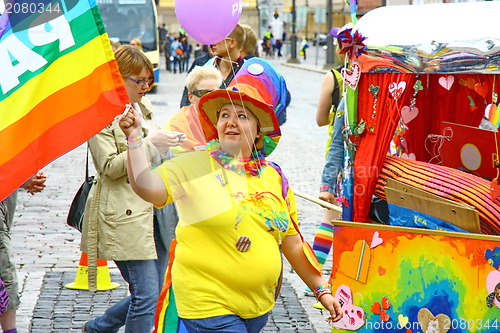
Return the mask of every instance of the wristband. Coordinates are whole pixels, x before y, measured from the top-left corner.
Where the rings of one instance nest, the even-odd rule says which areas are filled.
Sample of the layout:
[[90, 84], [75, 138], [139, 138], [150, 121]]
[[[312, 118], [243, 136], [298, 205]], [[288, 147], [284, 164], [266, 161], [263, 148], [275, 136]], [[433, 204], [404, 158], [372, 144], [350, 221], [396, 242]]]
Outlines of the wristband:
[[318, 286], [318, 287], [314, 289], [313, 293], [317, 300], [319, 301], [320, 298], [326, 294], [332, 294], [331, 291], [331, 286], [329, 285], [325, 285], [327, 286]]
[[130, 142], [132, 141], [132, 142], [143, 138], [144, 136], [144, 132], [140, 132], [142, 133], [137, 137], [133, 138], [126, 137], [126, 139], [129, 143]]
[[320, 298], [325, 295], [327, 294], [332, 295], [331, 291], [329, 290], [323, 290], [323, 291], [317, 294], [316, 296], [316, 300], [319, 301], [320, 301]]
[[127, 141], [127, 147], [130, 149], [134, 149], [140, 147], [144, 142], [144, 140], [140, 140], [137, 144], [133, 145], [130, 144], [130, 141]]

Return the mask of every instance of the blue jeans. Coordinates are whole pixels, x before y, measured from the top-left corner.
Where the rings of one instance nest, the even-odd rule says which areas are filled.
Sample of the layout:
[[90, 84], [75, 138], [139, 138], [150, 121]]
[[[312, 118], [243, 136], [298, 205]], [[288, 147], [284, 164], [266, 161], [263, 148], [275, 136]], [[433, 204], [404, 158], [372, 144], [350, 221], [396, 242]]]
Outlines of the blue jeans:
[[86, 333], [116, 333], [121, 327], [125, 325], [125, 333], [133, 333], [142, 332], [147, 333], [151, 332], [154, 324], [154, 317], [157, 302], [163, 281], [163, 276], [165, 267], [161, 259], [166, 256], [166, 251], [160, 239], [158, 225], [155, 220], [154, 227], [155, 241], [159, 260], [141, 260], [115, 261], [116, 264], [120, 271], [122, 276], [129, 286], [130, 295], [115, 304], [110, 308], [101, 316], [88, 322], [86, 328]]
[[[344, 143], [342, 131], [342, 127], [344, 126], [344, 114], [339, 117], [336, 115], [333, 116], [336, 117], [333, 130], [332, 139], [327, 156], [321, 179], [321, 185], [328, 185], [328, 192], [335, 194], [335, 190], [337, 182], [338, 173], [343, 170], [344, 156]], [[345, 99], [342, 99], [336, 112], [344, 112], [345, 106], [344, 108]]]
[[267, 322], [269, 313], [267, 313], [259, 317], [248, 319], [244, 319], [236, 315], [225, 315], [200, 319], [181, 319], [187, 330], [190, 333], [218, 332], [229, 333], [258, 333], [264, 328]]

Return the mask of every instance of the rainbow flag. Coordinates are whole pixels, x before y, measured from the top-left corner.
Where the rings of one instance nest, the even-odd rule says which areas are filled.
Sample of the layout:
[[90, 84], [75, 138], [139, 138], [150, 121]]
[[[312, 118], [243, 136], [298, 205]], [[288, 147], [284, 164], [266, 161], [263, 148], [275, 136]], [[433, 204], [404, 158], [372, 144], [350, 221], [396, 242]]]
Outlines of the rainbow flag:
[[115, 59], [96, 3], [92, 0], [77, 1], [55, 0], [21, 1], [10, 0], [0, 3], [0, 201], [5, 198], [36, 172], [58, 157], [83, 143], [111, 122], [115, 116], [123, 112], [128, 96]]

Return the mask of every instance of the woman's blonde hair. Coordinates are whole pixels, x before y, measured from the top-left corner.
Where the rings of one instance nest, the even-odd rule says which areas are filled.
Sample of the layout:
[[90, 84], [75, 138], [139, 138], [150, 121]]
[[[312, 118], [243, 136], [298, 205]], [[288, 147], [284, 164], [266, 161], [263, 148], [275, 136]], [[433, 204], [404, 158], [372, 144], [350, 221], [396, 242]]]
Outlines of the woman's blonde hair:
[[213, 79], [217, 81], [219, 86], [221, 85], [223, 80], [221, 72], [216, 68], [212, 66], [197, 66], [186, 76], [186, 87], [190, 93], [196, 89], [196, 85], [201, 81], [207, 79]]
[[130, 39], [129, 43], [135, 42], [136, 46], [135, 47], [141, 50], [143, 49], [142, 46], [142, 41], [138, 38], [133, 38], [131, 39]]
[[122, 77], [127, 77], [133, 75], [140, 75], [140, 74], [144, 68], [148, 71], [150, 77], [154, 76], [153, 68], [152, 64], [145, 54], [140, 50], [136, 48], [129, 45], [121, 45], [115, 52], [115, 57], [117, 61]]

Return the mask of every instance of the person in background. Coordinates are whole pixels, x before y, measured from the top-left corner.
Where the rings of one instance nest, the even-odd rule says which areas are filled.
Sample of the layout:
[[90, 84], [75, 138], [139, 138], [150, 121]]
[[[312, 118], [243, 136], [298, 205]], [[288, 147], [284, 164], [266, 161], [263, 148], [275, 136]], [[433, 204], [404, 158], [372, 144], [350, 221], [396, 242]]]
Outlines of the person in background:
[[[344, 125], [345, 100], [343, 97], [336, 110], [332, 139], [329, 146], [325, 163], [322, 174], [321, 181], [319, 198], [331, 204], [338, 205], [337, 198], [339, 194], [337, 190], [337, 186], [338, 178], [343, 169], [344, 155], [344, 144], [342, 130]], [[329, 209], [325, 209], [322, 222], [318, 227], [315, 234], [313, 244], [313, 249], [322, 268], [328, 257], [333, 244], [333, 226], [330, 222], [334, 219], [340, 219], [341, 215], [336, 211]], [[306, 293], [311, 291], [306, 289]]]
[[[157, 301], [167, 263], [167, 251], [161, 239], [160, 226], [161, 221], [154, 213], [153, 206], [136, 195], [130, 185], [127, 175], [127, 143], [138, 141], [125, 135], [114, 121], [88, 141], [89, 147], [97, 174], [87, 201], [84, 215], [81, 245], [82, 252], [88, 253], [89, 261], [88, 275], [90, 291], [96, 288], [96, 267], [90, 262], [96, 262], [97, 258], [114, 261], [124, 280], [128, 283], [130, 295], [112, 306], [101, 316], [85, 322], [81, 332], [93, 333], [102, 332], [116, 332], [125, 325], [125, 333], [150, 332], [153, 327], [153, 320]], [[123, 45], [114, 54], [119, 67], [131, 105], [130, 109], [135, 109], [140, 116], [141, 129], [141, 142], [148, 153], [148, 160], [154, 165], [160, 163], [157, 159], [159, 153], [165, 153], [168, 147], [183, 143], [182, 139], [172, 133], [160, 130], [152, 118], [152, 103], [144, 96], [153, 82], [153, 68], [151, 63], [142, 51], [128, 45]]]
[[[186, 76], [186, 86], [189, 91], [188, 97], [192, 104], [183, 107], [166, 122], [162, 129], [180, 134], [181, 133], [186, 136], [186, 141], [181, 145], [170, 148], [170, 158], [175, 157], [186, 152], [202, 150], [206, 150], [206, 141], [199, 118], [198, 102], [203, 95], [214, 90], [218, 89], [222, 81], [222, 77], [219, 71], [213, 66], [197, 66]], [[175, 237], [175, 230], [178, 220], [178, 214], [174, 202], [164, 207], [160, 211], [167, 209], [172, 212], [168, 215], [176, 217], [168, 220], [170, 222], [167, 227], [162, 230], [162, 238], [166, 248], [169, 248]]]
[[151, 41], [153, 37], [151, 32], [147, 29], [146, 28], [146, 24], [143, 22], [142, 21], [139, 25], [139, 29], [135, 31], [135, 32], [131, 34], [130, 39], [134, 38], [138, 38], [143, 41], [148, 42], [150, 42]]
[[245, 40], [240, 51], [240, 55], [244, 60], [257, 56], [257, 44], [258, 46], [257, 40], [257, 36], [253, 29], [248, 25], [244, 24], [240, 24], [240, 25], [243, 29], [245, 33]]
[[237, 24], [231, 33], [224, 39], [217, 44], [211, 45], [212, 51], [215, 56], [211, 60], [212, 65], [213, 65], [220, 70], [224, 81], [220, 88], [226, 88], [236, 74], [243, 63], [244, 60], [241, 56], [240, 51], [245, 40], [245, 32], [241, 25]]
[[[17, 201], [17, 189], [0, 203], [0, 277], [3, 281], [9, 297], [9, 301], [6, 310], [0, 317], [0, 326], [4, 333], [17, 333], [16, 322], [17, 309], [20, 303], [18, 281], [14, 259], [13, 247], [11, 241], [13, 222]], [[39, 171], [25, 182], [21, 187], [27, 190], [28, 193], [33, 194], [40, 192], [47, 186], [45, 185], [46, 177], [42, 171]]]
[[282, 56], [281, 50], [283, 45], [283, 42], [281, 40], [277, 39], [276, 41], [276, 45], [277, 53], [278, 58], [281, 58]]
[[112, 48], [113, 52], [121, 46], [121, 43], [118, 41], [117, 41], [110, 39], [110, 44]]
[[182, 49], [182, 45], [179, 40], [179, 38], [175, 38], [170, 47], [170, 53], [173, 58], [174, 59], [171, 58], [174, 74], [177, 73], [177, 68], [179, 68], [179, 72], [182, 73], [182, 68], [181, 63], [180, 54], [184, 52]]
[[214, 66], [197, 66], [186, 76], [186, 87], [188, 91], [188, 97], [191, 104], [187, 106], [183, 106], [175, 115], [171, 117], [163, 127], [164, 130], [183, 133], [187, 135], [187, 140], [182, 146], [172, 147], [171, 150], [175, 157], [184, 152], [206, 149], [206, 142], [199, 118], [200, 114], [198, 107], [198, 103], [201, 97], [210, 92], [219, 88], [222, 82], [222, 75]]
[[165, 49], [165, 44], [167, 40], [168, 36], [168, 30], [166, 26], [167, 25], [163, 23], [161, 27], [158, 27], [158, 33], [160, 41], [160, 49], [161, 51]]
[[[342, 66], [336, 69], [332, 69], [324, 76], [321, 87], [316, 114], [316, 119], [318, 126], [324, 126], [328, 125], [328, 138], [326, 146], [326, 160], [322, 175], [319, 198], [331, 204], [338, 205], [336, 189], [337, 179], [343, 168], [344, 150], [342, 131], [344, 124], [344, 120], [345, 100], [343, 99], [344, 87], [341, 72]], [[333, 227], [330, 220], [341, 218], [340, 214], [333, 210], [325, 209], [322, 222], [318, 227], [316, 231], [313, 243], [313, 249], [322, 268], [329, 255], [333, 242]], [[340, 53], [340, 42], [337, 38], [341, 29], [334, 27], [331, 31], [332, 35], [336, 40], [336, 52], [343, 63], [344, 55]], [[306, 293], [311, 292], [306, 289]]]
[[167, 36], [167, 37], [164, 48], [165, 60], [166, 66], [166, 70], [170, 72], [172, 71], [171, 61], [173, 58], [171, 52], [171, 45], [174, 40], [174, 38], [172, 37]]
[[[203, 45], [202, 50], [202, 55], [194, 60], [191, 66], [188, 71], [188, 74], [197, 67], [205, 66], [214, 56], [212, 50], [209, 46], [205, 45]], [[191, 101], [189, 98], [188, 94], [189, 92], [187, 87], [185, 87], [183, 93], [183, 95], [181, 99], [180, 105], [181, 109], [182, 107], [191, 105]]]
[[142, 51], [143, 50], [142, 47], [142, 43], [140, 39], [135, 37], [130, 40], [129, 45]]
[[304, 56], [303, 57], [304, 62], [306, 59], [306, 51], [309, 46], [306, 37], [304, 37], [301, 43], [301, 46], [300, 55]]
[[181, 58], [181, 72], [184, 72], [188, 70], [190, 60], [193, 49], [192, 45], [189, 43], [188, 38], [187, 36], [183, 36], [181, 39], [181, 47], [184, 53], [183, 54]]
[[[238, 23], [231, 33], [223, 40], [216, 44], [210, 46], [212, 57], [203, 65], [212, 65], [220, 70], [223, 78], [223, 83], [221, 84], [221, 88], [226, 88], [245, 60], [241, 56], [240, 51], [245, 40], [245, 31]], [[186, 87], [181, 99], [180, 106], [185, 106], [190, 104], [187, 94], [188, 92]]]
[[194, 48], [194, 57], [195, 59], [201, 56], [202, 56], [202, 55], [204, 51], [202, 46], [201, 46], [198, 42]]
[[[128, 151], [129, 177], [132, 187], [141, 198], [159, 207], [172, 202], [178, 203], [180, 220], [176, 229], [175, 258], [166, 276], [171, 278], [178, 314], [188, 332], [220, 332], [222, 326], [226, 332], [259, 332], [265, 325], [278, 293], [282, 271], [282, 252], [297, 273], [315, 293], [318, 300], [330, 313], [329, 321], [339, 321], [342, 316], [341, 308], [314, 262], [314, 256], [308, 258], [304, 250], [305, 244], [299, 233], [294, 196], [279, 167], [265, 158], [277, 144], [281, 135], [277, 118], [271, 106], [273, 97], [260, 95], [260, 91], [269, 91], [263, 86], [251, 86], [239, 76], [227, 89], [218, 89], [203, 96], [199, 103], [202, 124], [207, 142], [207, 150], [187, 153], [166, 162], [153, 170], [149, 168], [146, 152], [142, 144], [140, 115], [132, 109], [120, 120], [120, 127], [128, 137], [137, 139], [130, 143]], [[163, 325], [160, 321], [156, 326], [161, 331]]]

